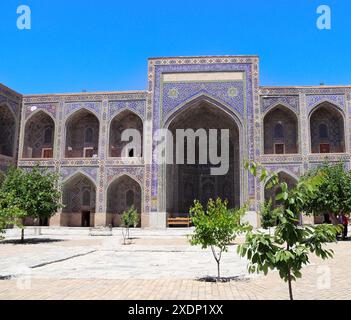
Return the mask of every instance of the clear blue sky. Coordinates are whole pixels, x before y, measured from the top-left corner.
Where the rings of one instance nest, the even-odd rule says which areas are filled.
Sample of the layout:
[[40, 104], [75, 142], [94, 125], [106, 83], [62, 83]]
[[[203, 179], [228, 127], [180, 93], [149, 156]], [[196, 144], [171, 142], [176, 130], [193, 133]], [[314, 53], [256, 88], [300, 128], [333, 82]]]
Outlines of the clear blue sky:
[[[24, 94], [32, 93], [79, 92], [83, 89], [90, 91], [133, 90], [147, 89], [147, 57], [202, 55], [235, 55], [256, 54], [260, 56], [260, 85], [317, 85], [321, 82], [328, 84], [351, 84], [351, 1], [345, 0], [245, 0], [188, 0], [166, 1], [72, 0], [0, 0], [0, 82]], [[30, 5], [32, 12], [32, 29], [21, 31], [16, 28], [16, 10], [19, 4]], [[316, 8], [322, 4], [330, 5], [332, 12], [332, 30], [317, 30], [316, 23], [317, 17]]]

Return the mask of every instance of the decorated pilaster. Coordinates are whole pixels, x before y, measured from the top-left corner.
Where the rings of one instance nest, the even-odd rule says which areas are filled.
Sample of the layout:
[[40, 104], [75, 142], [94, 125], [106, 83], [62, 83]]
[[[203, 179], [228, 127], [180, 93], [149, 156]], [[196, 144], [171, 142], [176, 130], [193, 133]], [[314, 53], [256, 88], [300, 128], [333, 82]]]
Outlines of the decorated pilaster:
[[106, 156], [108, 141], [108, 127], [109, 122], [107, 121], [108, 117], [108, 101], [107, 97], [103, 97], [102, 104], [102, 110], [100, 115], [99, 150], [99, 166], [97, 176], [97, 186], [96, 193], [97, 197], [96, 202], [95, 225], [97, 227], [106, 225], [106, 199], [105, 186], [106, 181], [105, 170]]
[[310, 152], [310, 132], [309, 128], [310, 128], [309, 122], [308, 111], [306, 107], [306, 95], [302, 93], [299, 96], [300, 111], [299, 132], [299, 139], [300, 151], [302, 156], [302, 160], [303, 172], [306, 172], [308, 169], [308, 156]]

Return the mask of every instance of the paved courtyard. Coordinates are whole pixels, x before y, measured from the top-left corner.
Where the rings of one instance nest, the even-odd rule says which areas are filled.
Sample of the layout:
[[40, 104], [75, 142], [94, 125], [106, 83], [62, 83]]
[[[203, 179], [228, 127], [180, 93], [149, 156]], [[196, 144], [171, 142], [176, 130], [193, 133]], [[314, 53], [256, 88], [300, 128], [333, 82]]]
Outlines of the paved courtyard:
[[[222, 276], [230, 278], [229, 282], [219, 283], [204, 281], [204, 278], [216, 275], [216, 266], [210, 250], [203, 250], [199, 247], [193, 247], [188, 244], [187, 237], [192, 229], [175, 229], [158, 231], [148, 230], [132, 230], [132, 243], [124, 246], [120, 230], [115, 229], [112, 236], [90, 236], [88, 230], [63, 228], [51, 229], [44, 228], [40, 235], [34, 235], [35, 229], [27, 229], [28, 244], [17, 243], [18, 234], [14, 231], [8, 234], [6, 240], [0, 244], [0, 299], [190, 299], [288, 299], [287, 285], [280, 280], [276, 272], [270, 272], [268, 276], [247, 274], [246, 261], [236, 255], [236, 245], [230, 248], [229, 252], [224, 254], [222, 264]], [[323, 261], [312, 256], [310, 265], [304, 268], [303, 277], [294, 286], [295, 299], [351, 299], [351, 279], [348, 275], [351, 264], [351, 240], [329, 245], [335, 250], [335, 259]], [[238, 243], [244, 240], [239, 238]]]

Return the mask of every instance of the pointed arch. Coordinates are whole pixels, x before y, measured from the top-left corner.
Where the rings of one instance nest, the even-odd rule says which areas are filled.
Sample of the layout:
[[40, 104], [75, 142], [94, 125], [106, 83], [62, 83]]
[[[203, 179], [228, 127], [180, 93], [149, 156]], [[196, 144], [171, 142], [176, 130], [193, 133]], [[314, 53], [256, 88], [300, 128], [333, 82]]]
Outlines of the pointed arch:
[[263, 116], [264, 117], [273, 110], [277, 108], [278, 107], [283, 107], [287, 109], [292, 113], [295, 114], [296, 118], [298, 118], [298, 113], [294, 108], [287, 104], [282, 102], [278, 102], [276, 103], [275, 103], [270, 106], [264, 111]]
[[[77, 110], [73, 113], [66, 119], [65, 126], [65, 158], [88, 158], [97, 157], [99, 150], [100, 122], [99, 117], [92, 111], [86, 108], [82, 108]], [[92, 130], [92, 141], [85, 141], [85, 134], [87, 129]]]
[[342, 107], [341, 107], [337, 104], [334, 102], [327, 99], [324, 100], [315, 104], [310, 110], [308, 115], [309, 119], [311, 118], [312, 114], [318, 110], [319, 109], [325, 107], [330, 108], [338, 112], [339, 112], [342, 117], [345, 117], [345, 113]]
[[[55, 120], [47, 111], [42, 109], [38, 109], [29, 116], [26, 120], [24, 125], [24, 129], [22, 157], [28, 159], [53, 158], [54, 154], [55, 134]], [[50, 132], [50, 138], [48, 135], [48, 129]]]
[[0, 102], [0, 110], [2, 106], [3, 107], [6, 108], [9, 113], [10, 111], [10, 113], [15, 121], [17, 118], [17, 116], [15, 112], [11, 106], [7, 101], [2, 101], [4, 102]]
[[[280, 183], [284, 182], [287, 183], [289, 189], [294, 188], [297, 184], [299, 179], [295, 174], [290, 171], [283, 168], [275, 171], [278, 175], [279, 181]], [[280, 186], [276, 186], [270, 189], [266, 189], [265, 185], [264, 191], [264, 195], [265, 201], [267, 201], [271, 200], [272, 202], [272, 206], [275, 208], [279, 206], [279, 201], [276, 200], [276, 196], [281, 192]]]
[[35, 116], [39, 113], [44, 113], [48, 116], [55, 122], [55, 119], [52, 114], [45, 109], [41, 108], [39, 108], [29, 114], [27, 118], [25, 120], [25, 125], [30, 119], [31, 121], [31, 118]]
[[[128, 108], [123, 108], [116, 113], [109, 123], [108, 152], [109, 157], [143, 157], [143, 144], [144, 126], [143, 119], [134, 111]], [[125, 150], [125, 146], [130, 143], [127, 141], [122, 141], [121, 138], [122, 132], [127, 129], [132, 129], [136, 130], [140, 135], [140, 141], [134, 141], [135, 145], [131, 150]]]
[[96, 185], [96, 183], [92, 177], [87, 174], [83, 171], [79, 169], [78, 170], [72, 173], [67, 176], [62, 180], [62, 184], [65, 184], [76, 177], [81, 175], [82, 176], [85, 178], [87, 178], [95, 187]]
[[[159, 210], [166, 212], [171, 216], [185, 215], [189, 214], [189, 209], [195, 199], [201, 199], [204, 201], [208, 195], [224, 197], [228, 198], [229, 206], [233, 207], [240, 206], [243, 200], [243, 193], [241, 189], [244, 174], [242, 168], [242, 163], [243, 159], [242, 150], [243, 143], [242, 124], [240, 117], [236, 110], [220, 103], [215, 99], [206, 95], [202, 94], [184, 104], [178, 106], [177, 110], [167, 117], [164, 122], [164, 128], [169, 130], [172, 134], [173, 140], [167, 141], [167, 147], [171, 151], [172, 141], [174, 146], [174, 144], [178, 129], [199, 131], [206, 133], [207, 155], [206, 153], [207, 165], [200, 164], [199, 157], [199, 147], [200, 139], [196, 137], [193, 141], [195, 150], [195, 163], [187, 163], [187, 152], [188, 148], [185, 145], [190, 140], [184, 140], [184, 150], [185, 160], [183, 165], [176, 162], [176, 148], [173, 148], [173, 164], [167, 164], [165, 169], [160, 174], [159, 180], [163, 185], [160, 202], [163, 206]], [[216, 176], [212, 176], [210, 169], [214, 166], [209, 162], [208, 153], [208, 134], [210, 129], [229, 129], [229, 167], [226, 173]], [[229, 180], [231, 185], [227, 186]]]
[[64, 206], [61, 216], [61, 225], [73, 227], [89, 227], [94, 225], [94, 218], [96, 207], [96, 184], [88, 175], [79, 170], [66, 178], [63, 182], [62, 197], [62, 202]]
[[65, 119], [65, 124], [68, 121], [77, 114], [81, 112], [86, 112], [90, 113], [96, 117], [100, 125], [100, 115], [94, 110], [90, 108], [83, 106], [81, 106], [75, 110], [70, 112], [71, 113], [66, 114]]
[[285, 175], [290, 178], [296, 182], [298, 182], [299, 178], [296, 174], [289, 170], [284, 168], [280, 168], [282, 169], [279, 169], [275, 171], [278, 175], [281, 174]]
[[130, 108], [131, 107], [123, 107], [116, 112], [110, 117], [109, 124], [110, 125], [113, 120], [121, 114], [125, 112], [129, 112], [140, 118], [143, 122], [143, 117], [140, 113], [135, 110]]
[[128, 172], [124, 172], [122, 173], [117, 175], [113, 177], [109, 183], [108, 182], [107, 189], [110, 187], [111, 183], [112, 184], [118, 180], [123, 177], [125, 177], [129, 178], [133, 180], [137, 183], [139, 184], [140, 188], [142, 188], [142, 182], [140, 182], [136, 176]]
[[331, 105], [337, 109], [343, 114], [344, 114], [343, 107], [339, 104], [332, 100], [327, 98], [323, 98], [325, 99], [318, 101], [313, 104], [309, 106], [310, 112], [309, 110], [309, 115], [311, 115], [314, 111], [316, 109], [322, 105], [324, 104], [328, 104]]
[[[295, 154], [299, 152], [299, 121], [296, 112], [289, 107], [283, 104], [278, 104], [268, 110], [264, 115], [263, 120], [264, 150], [264, 154]], [[279, 125], [279, 135], [277, 134]]]
[[309, 113], [310, 141], [310, 147], [311, 153], [342, 153], [346, 152], [347, 146], [345, 142], [346, 127], [345, 114], [341, 108], [335, 104], [328, 101], [323, 101], [315, 106]]
[[[107, 188], [106, 194], [107, 224], [111, 224], [113, 226], [119, 226], [121, 222], [121, 215], [132, 206], [135, 208], [140, 216], [141, 218], [143, 198], [142, 187], [139, 181], [129, 174], [125, 173], [115, 177], [109, 184]], [[141, 222], [139, 217], [139, 224]]]
[[16, 134], [17, 118], [14, 112], [11, 107], [8, 103], [5, 102], [0, 104], [0, 155], [8, 157], [14, 157], [15, 151], [15, 138]]
[[174, 108], [172, 113], [169, 114], [164, 118], [163, 125], [164, 128], [168, 128], [170, 124], [176, 116], [184, 110], [202, 101], [206, 101], [211, 104], [220, 109], [224, 112], [228, 114], [236, 123], [238, 127], [242, 130], [242, 117], [238, 111], [232, 107], [216, 98], [206, 93], [200, 93], [180, 104]]

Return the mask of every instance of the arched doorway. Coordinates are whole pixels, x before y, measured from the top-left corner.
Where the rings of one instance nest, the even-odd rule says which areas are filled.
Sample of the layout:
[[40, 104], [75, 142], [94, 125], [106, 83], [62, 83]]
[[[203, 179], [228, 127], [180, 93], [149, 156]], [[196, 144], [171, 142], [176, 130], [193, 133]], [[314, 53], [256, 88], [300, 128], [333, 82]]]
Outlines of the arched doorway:
[[99, 139], [99, 121], [97, 117], [91, 112], [85, 109], [81, 109], [73, 114], [66, 122], [66, 137], [65, 158], [88, 158], [97, 157], [98, 153]]
[[[267, 202], [271, 199], [272, 203], [273, 208], [277, 208], [279, 205], [279, 201], [276, 200], [276, 196], [281, 192], [280, 186], [276, 186], [270, 189], [265, 189], [265, 195], [264, 193], [266, 203]], [[283, 171], [282, 171], [278, 173], [279, 182], [281, 183], [285, 182], [288, 186], [288, 189], [292, 189], [296, 187], [297, 183], [297, 179], [292, 176], [289, 174]]]
[[[123, 175], [112, 182], [109, 186], [107, 192], [107, 210], [106, 225], [119, 226], [121, 222], [121, 215], [127, 210], [133, 206], [141, 216], [142, 200], [142, 192], [140, 184], [134, 179], [127, 175]], [[139, 225], [141, 221], [140, 218]]]
[[14, 143], [16, 128], [16, 123], [15, 118], [10, 108], [6, 105], [1, 105], [0, 108], [0, 155], [10, 157], [14, 157]]
[[63, 203], [64, 207], [61, 216], [61, 226], [78, 227], [90, 227], [94, 226], [94, 219], [96, 203], [96, 188], [93, 181], [82, 173], [78, 173], [64, 183], [63, 190]]
[[[143, 128], [143, 123], [140, 117], [131, 111], [129, 110], [125, 110], [115, 116], [115, 117], [111, 122], [110, 128], [109, 151], [109, 157], [142, 157], [142, 150]], [[124, 150], [124, 148], [130, 141], [122, 141], [121, 138], [123, 131], [127, 129], [133, 129], [137, 130], [140, 134], [141, 138], [141, 142], [139, 148], [133, 148], [130, 150]], [[123, 150], [125, 152], [123, 155]]]
[[298, 153], [298, 121], [296, 116], [289, 108], [279, 105], [267, 113], [264, 118], [264, 154], [293, 154]]
[[53, 158], [54, 136], [55, 128], [55, 124], [53, 120], [49, 115], [42, 111], [39, 111], [29, 119], [28, 119], [26, 123], [25, 130], [23, 150], [23, 158]]
[[[187, 216], [190, 208], [193, 204], [195, 199], [199, 200], [205, 206], [210, 198], [215, 199], [218, 197], [228, 201], [228, 206], [232, 208], [240, 206], [240, 181], [241, 177], [240, 170], [240, 145], [239, 128], [233, 116], [225, 111], [225, 108], [206, 99], [201, 99], [186, 106], [169, 121], [168, 129], [172, 132], [173, 138], [173, 164], [166, 164], [166, 211], [170, 217]], [[212, 175], [210, 171], [213, 166], [210, 162], [207, 154], [207, 160], [205, 165], [200, 162], [199, 138], [195, 138], [195, 163], [189, 164], [187, 155], [187, 151], [189, 140], [185, 138], [184, 149], [184, 164], [177, 164], [177, 143], [176, 138], [178, 129], [188, 129], [205, 131], [207, 136], [207, 150], [214, 153], [221, 154], [221, 133], [219, 129], [229, 129], [229, 163], [227, 173], [222, 175]], [[218, 149], [210, 150], [209, 141], [209, 133], [210, 129], [217, 129], [217, 141]]]
[[345, 138], [344, 119], [342, 113], [335, 106], [328, 102], [325, 102], [315, 108], [312, 113], [310, 117], [311, 150], [312, 153], [345, 153]]

